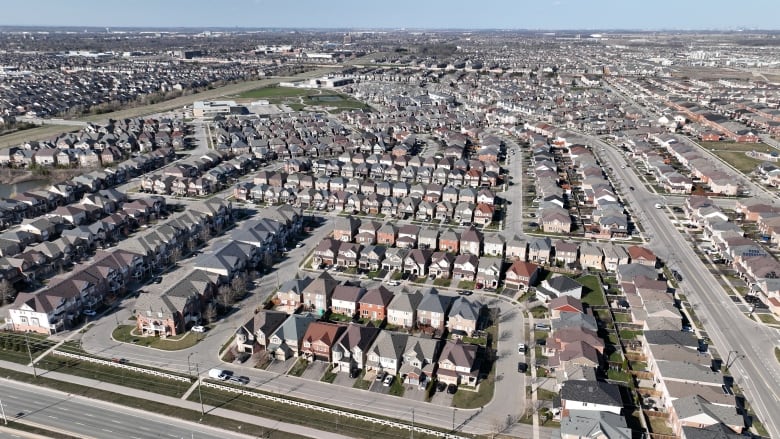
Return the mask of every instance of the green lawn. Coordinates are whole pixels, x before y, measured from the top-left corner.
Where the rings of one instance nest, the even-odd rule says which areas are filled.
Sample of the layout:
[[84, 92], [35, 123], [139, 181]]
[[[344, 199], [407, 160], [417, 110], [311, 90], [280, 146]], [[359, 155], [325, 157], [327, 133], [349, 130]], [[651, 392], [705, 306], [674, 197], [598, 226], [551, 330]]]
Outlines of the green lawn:
[[748, 157], [744, 152], [738, 151], [714, 151], [715, 154], [721, 159], [734, 167], [738, 170], [744, 173], [752, 172], [760, 164], [764, 161]]
[[195, 345], [200, 341], [200, 337], [198, 333], [188, 332], [173, 337], [163, 338], [152, 336], [141, 336], [133, 335], [132, 332], [136, 327], [133, 325], [119, 325], [112, 333], [112, 337], [119, 342], [130, 343], [162, 350], [173, 351], [186, 349]]
[[444, 287], [449, 287], [451, 284], [451, 279], [445, 278], [438, 278], [433, 281], [435, 286]]
[[555, 392], [550, 391], [542, 388], [538, 388], [540, 389], [537, 389], [537, 399], [542, 400], [550, 401], [554, 399], [558, 394]]
[[472, 409], [481, 407], [490, 402], [493, 397], [495, 386], [495, 366], [486, 380], [483, 380], [479, 385], [478, 390], [474, 391], [459, 389], [457, 393], [453, 396], [452, 406], [457, 408]]
[[622, 371], [609, 369], [607, 372], [607, 377], [612, 380], [621, 381], [628, 383], [632, 383], [632, 378], [630, 374], [626, 372]]
[[303, 358], [299, 358], [293, 366], [288, 372], [289, 375], [300, 377], [304, 372], [309, 365], [308, 361]]
[[312, 90], [299, 88], [271, 86], [247, 91], [238, 94], [238, 98], [247, 99], [257, 99], [280, 100], [284, 98], [297, 97], [305, 96], [311, 94]]
[[591, 306], [606, 305], [606, 301], [600, 281], [598, 277], [593, 275], [586, 276], [583, 276], [575, 279], [583, 285], [583, 293], [582, 302]]
[[745, 152], [755, 151], [760, 152], [772, 151], [774, 149], [765, 143], [740, 143], [724, 141], [722, 142], [713, 142], [697, 141], [697, 143], [708, 150], [715, 150], [712, 152], [722, 151]]
[[777, 324], [779, 323], [775, 317], [771, 314], [763, 313], [759, 313], [761, 314], [756, 314], [763, 323], [772, 324]]
[[326, 370], [326, 372], [321, 379], [322, 382], [332, 383], [334, 382], [336, 377], [337, 377], [337, 373], [332, 371], [332, 365], [327, 372]]
[[405, 390], [403, 383], [403, 381], [399, 376], [395, 376], [395, 377], [391, 385], [389, 390], [389, 394], [394, 396], [403, 397]]
[[402, 279], [403, 277], [403, 273], [399, 271], [394, 271], [391, 276], [391, 279], [394, 280], [398, 281]]
[[[27, 334], [27, 338], [24, 334], [10, 332], [6, 333], [0, 333], [0, 359], [11, 361], [16, 363], [27, 364], [30, 362], [30, 355], [34, 358], [39, 354], [54, 346], [54, 342], [47, 340], [44, 336], [36, 334]], [[28, 343], [29, 345], [29, 353], [28, 350]]]
[[47, 356], [35, 364], [40, 368], [92, 379], [100, 381], [175, 397], [181, 397], [190, 386], [190, 382], [178, 381], [150, 374], [131, 371], [124, 368], [104, 365], [52, 354]]
[[540, 319], [544, 318], [547, 314], [548, 310], [545, 306], [540, 305], [531, 309], [530, 311], [532, 315], [535, 319]]
[[24, 382], [69, 393], [99, 400], [108, 401], [112, 403], [144, 410], [161, 415], [173, 417], [245, 434], [273, 439], [297, 439], [303, 437], [293, 434], [275, 430], [270, 430], [251, 424], [245, 423], [232, 419], [220, 417], [209, 414], [203, 415], [198, 411], [168, 405], [149, 400], [109, 392], [104, 389], [82, 386], [68, 382], [60, 381], [40, 376], [36, 378], [31, 375], [7, 369], [0, 369], [2, 376], [17, 381]]
[[649, 417], [648, 416], [649, 426], [650, 433], [670, 435], [673, 435], [674, 433], [673, 429], [669, 426], [665, 418]]
[[469, 290], [473, 291], [475, 288], [475, 283], [476, 282], [463, 280], [458, 283], [458, 289]]
[[632, 321], [631, 315], [627, 313], [616, 313], [614, 314], [615, 320], [616, 322], [621, 323], [631, 323]]
[[619, 333], [621, 339], [624, 340], [632, 340], [643, 334], [643, 331], [625, 330], [620, 330]]

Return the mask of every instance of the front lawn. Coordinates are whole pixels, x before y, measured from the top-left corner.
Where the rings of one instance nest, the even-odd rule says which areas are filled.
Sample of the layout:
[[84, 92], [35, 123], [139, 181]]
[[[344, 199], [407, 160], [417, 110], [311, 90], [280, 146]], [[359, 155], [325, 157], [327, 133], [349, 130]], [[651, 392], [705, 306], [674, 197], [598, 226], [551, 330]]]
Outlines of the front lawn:
[[458, 283], [458, 289], [468, 290], [473, 291], [475, 288], [475, 282], [471, 281], [463, 280]]
[[402, 280], [403, 276], [403, 273], [399, 271], [394, 271], [391, 276], [391, 279], [397, 281]]
[[435, 286], [442, 287], [450, 287], [451, 283], [451, 279], [445, 278], [438, 278], [433, 281]]
[[389, 394], [394, 396], [403, 397], [405, 390], [402, 379], [398, 376], [396, 376], [391, 385], [389, 390]]
[[337, 377], [337, 373], [333, 371], [333, 367], [331, 366], [325, 373], [321, 379], [322, 382], [333, 383]]
[[148, 336], [134, 335], [137, 326], [132, 325], [120, 325], [113, 330], [112, 336], [116, 341], [164, 350], [171, 351], [181, 350], [189, 348], [197, 344], [203, 336], [197, 333], [191, 332], [187, 332], [175, 336], [164, 338], [153, 336]]
[[288, 372], [288, 374], [294, 376], [299, 377], [303, 375], [309, 364], [307, 360], [303, 358], [299, 358], [296, 362]]

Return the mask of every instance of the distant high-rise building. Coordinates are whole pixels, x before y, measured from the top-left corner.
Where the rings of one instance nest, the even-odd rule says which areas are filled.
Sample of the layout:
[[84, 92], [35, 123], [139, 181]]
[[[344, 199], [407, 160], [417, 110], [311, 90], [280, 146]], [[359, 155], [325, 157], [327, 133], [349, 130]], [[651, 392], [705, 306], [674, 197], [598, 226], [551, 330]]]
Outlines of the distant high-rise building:
[[344, 35], [343, 40], [343, 44], [347, 45], [352, 43], [352, 38], [350, 34], [348, 33]]

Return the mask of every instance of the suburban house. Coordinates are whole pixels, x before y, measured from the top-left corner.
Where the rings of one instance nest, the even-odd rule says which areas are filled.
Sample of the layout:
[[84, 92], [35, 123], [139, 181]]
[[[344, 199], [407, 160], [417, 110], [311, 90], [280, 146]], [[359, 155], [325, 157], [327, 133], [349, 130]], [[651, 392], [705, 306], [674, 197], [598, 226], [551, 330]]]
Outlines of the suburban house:
[[276, 296], [279, 310], [289, 313], [293, 313], [302, 305], [303, 291], [312, 281], [311, 277], [306, 277], [302, 279], [292, 279], [285, 282], [278, 289]]
[[285, 321], [271, 336], [266, 350], [277, 360], [284, 361], [289, 358], [296, 357], [300, 355], [301, 342], [309, 325], [318, 319], [311, 313], [303, 314], [291, 314]]
[[267, 310], [263, 310], [254, 314], [252, 318], [237, 329], [235, 339], [238, 352], [247, 352], [252, 354], [259, 350], [265, 349], [271, 336], [288, 317], [287, 313], [279, 311]]
[[440, 251], [438, 252], [434, 252], [431, 256], [431, 262], [427, 272], [435, 278], [451, 278], [455, 259], [455, 256], [451, 253]]
[[366, 326], [350, 323], [343, 332], [336, 342], [332, 349], [333, 363], [337, 365], [336, 370], [340, 372], [347, 372], [364, 369], [367, 361], [368, 351], [381, 331], [380, 329], [372, 326]]
[[567, 276], [557, 275], [542, 281], [541, 287], [551, 297], [544, 297], [545, 301], [549, 299], [564, 296], [569, 296], [577, 299], [581, 299], [583, 287], [579, 282]]
[[394, 293], [383, 286], [367, 290], [365, 293], [358, 301], [358, 311], [360, 319], [367, 319], [373, 321], [383, 321], [387, 316], [388, 307], [394, 297]]
[[568, 416], [570, 410], [581, 410], [613, 413], [620, 416], [623, 406], [619, 386], [614, 384], [598, 381], [590, 381], [568, 380], [563, 383], [560, 393], [562, 412], [562, 416]]
[[395, 326], [410, 329], [416, 325], [417, 319], [417, 310], [423, 296], [418, 290], [413, 292], [403, 292], [394, 296], [387, 308], [387, 324]]
[[499, 258], [483, 256], [479, 261], [477, 269], [476, 283], [478, 288], [494, 289], [498, 287], [500, 279], [501, 271], [503, 260]]
[[460, 337], [464, 336], [472, 337], [479, 328], [482, 321], [482, 313], [484, 306], [479, 302], [470, 300], [462, 296], [458, 296], [453, 302], [448, 315], [447, 327], [452, 334]]
[[465, 344], [459, 340], [454, 341], [446, 341], [439, 356], [437, 374], [438, 380], [447, 384], [476, 386], [479, 375], [479, 361], [477, 355], [477, 345]]
[[331, 305], [332, 294], [339, 282], [334, 279], [327, 273], [322, 273], [319, 277], [311, 281], [303, 290], [303, 304], [304, 310], [313, 312], [321, 316]]
[[476, 255], [470, 254], [462, 254], [455, 257], [453, 264], [453, 272], [452, 276], [455, 281], [475, 281], [479, 263], [479, 259]]
[[350, 285], [337, 285], [333, 290], [331, 299], [332, 303], [331, 309], [333, 313], [351, 317], [357, 313], [359, 301], [366, 291], [364, 288]]
[[540, 271], [539, 266], [531, 262], [521, 261], [514, 261], [507, 270], [505, 276], [505, 283], [507, 287], [522, 289], [526, 289], [535, 284]]
[[435, 339], [412, 336], [409, 336], [403, 354], [402, 364], [399, 372], [406, 384], [419, 385], [423, 385], [433, 377], [434, 369], [436, 365], [435, 361], [439, 348], [439, 340]]
[[392, 331], [382, 330], [378, 335], [368, 351], [366, 366], [366, 371], [375, 371], [374, 375], [382, 372], [386, 372], [392, 375], [396, 375], [400, 368], [409, 335]]
[[332, 349], [340, 335], [345, 330], [345, 326], [326, 322], [316, 321], [309, 324], [305, 332], [301, 342], [301, 353], [303, 357], [310, 361], [317, 361], [332, 362]]
[[417, 308], [417, 326], [420, 328], [426, 328], [439, 333], [444, 329], [446, 321], [447, 313], [450, 308], [452, 300], [452, 296], [441, 296], [436, 289], [431, 288], [424, 292], [421, 300]]

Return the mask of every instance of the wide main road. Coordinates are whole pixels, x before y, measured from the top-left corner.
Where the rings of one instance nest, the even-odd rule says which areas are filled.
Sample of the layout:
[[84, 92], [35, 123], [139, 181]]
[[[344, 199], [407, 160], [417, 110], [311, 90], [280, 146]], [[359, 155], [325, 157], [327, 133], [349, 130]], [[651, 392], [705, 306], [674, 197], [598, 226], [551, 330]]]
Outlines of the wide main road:
[[56, 431], [66, 432], [76, 437], [84, 437], [102, 439], [130, 438], [143, 439], [150, 438], [245, 439], [250, 437], [174, 418], [143, 411], [139, 411], [101, 401], [85, 398], [26, 384], [0, 379], [0, 391], [4, 411], [9, 420], [28, 421]]
[[735, 303], [727, 297], [727, 293], [694, 252], [691, 246], [682, 235], [669, 221], [666, 209], [654, 209], [655, 203], [663, 202], [662, 198], [647, 191], [631, 167], [620, 168], [626, 163], [621, 152], [593, 137], [587, 137], [588, 142], [595, 148], [603, 164], [610, 164], [616, 177], [626, 186], [631, 185], [635, 187], [635, 191], [626, 191], [625, 195], [651, 237], [650, 246], [657, 255], [674, 266], [682, 275], [684, 280], [679, 288], [687, 297], [717, 350], [726, 362], [730, 354], [736, 358], [730, 368], [737, 384], [743, 389], [748, 401], [772, 437], [780, 439], [780, 393], [776, 385], [780, 380], [780, 365], [775, 358], [774, 349], [780, 342], [780, 332], [752, 320], [743, 315]]

